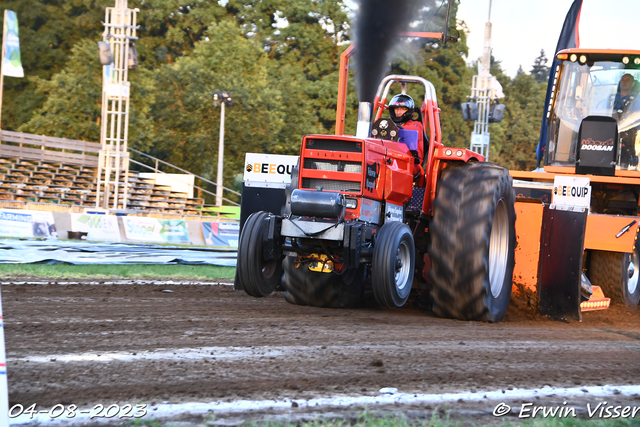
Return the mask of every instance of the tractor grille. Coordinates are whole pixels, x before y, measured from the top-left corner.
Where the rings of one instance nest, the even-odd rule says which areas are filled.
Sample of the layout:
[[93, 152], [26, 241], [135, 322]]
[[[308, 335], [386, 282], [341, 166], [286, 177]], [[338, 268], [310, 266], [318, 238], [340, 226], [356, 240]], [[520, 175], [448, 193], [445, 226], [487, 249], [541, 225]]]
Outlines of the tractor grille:
[[302, 183], [302, 188], [307, 189], [316, 189], [320, 187], [324, 190], [329, 191], [348, 192], [352, 192], [359, 193], [361, 190], [361, 183], [354, 181], [347, 181], [333, 180], [310, 178], [303, 178]]
[[335, 140], [321, 139], [308, 139], [306, 142], [306, 148], [309, 149], [321, 150], [334, 151], [345, 152], [362, 153], [362, 142], [358, 141]]
[[309, 169], [325, 171], [356, 173], [360, 174], [362, 172], [362, 168], [361, 163], [358, 162], [344, 161], [326, 160], [310, 159], [304, 159], [304, 168]]

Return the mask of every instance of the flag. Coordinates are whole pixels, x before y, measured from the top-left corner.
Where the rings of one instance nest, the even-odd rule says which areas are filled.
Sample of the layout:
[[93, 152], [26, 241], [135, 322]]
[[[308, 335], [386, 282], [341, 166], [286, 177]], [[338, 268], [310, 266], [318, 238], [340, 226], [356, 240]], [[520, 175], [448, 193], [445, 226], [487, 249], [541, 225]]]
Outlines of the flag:
[[579, 22], [582, 3], [582, 0], [574, 0], [574, 1], [567, 14], [562, 28], [556, 49], [554, 53], [551, 67], [543, 112], [543, 116], [539, 141], [536, 152], [537, 160], [537, 167], [539, 167], [543, 156], [546, 143], [547, 129], [547, 115], [556, 68], [560, 64], [560, 60], [556, 59], [556, 54], [561, 50], [579, 47]]
[[24, 73], [21, 62], [17, 16], [14, 11], [5, 10], [4, 18], [3, 37], [3, 50], [4, 54], [2, 60], [2, 74], [6, 76], [17, 77], [24, 77]]

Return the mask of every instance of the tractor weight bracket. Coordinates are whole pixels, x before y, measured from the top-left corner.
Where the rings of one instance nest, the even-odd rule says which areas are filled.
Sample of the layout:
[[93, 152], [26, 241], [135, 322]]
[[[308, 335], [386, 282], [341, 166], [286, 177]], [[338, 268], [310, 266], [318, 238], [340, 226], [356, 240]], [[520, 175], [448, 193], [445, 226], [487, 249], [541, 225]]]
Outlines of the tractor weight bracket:
[[363, 228], [363, 224], [353, 224], [346, 227], [345, 228], [343, 243], [343, 262], [347, 268], [358, 268], [360, 263], [360, 255], [362, 243]]
[[271, 214], [266, 220], [268, 224], [263, 235], [263, 258], [268, 260], [281, 259], [282, 257], [282, 246], [281, 242], [282, 238], [281, 234], [282, 218]]

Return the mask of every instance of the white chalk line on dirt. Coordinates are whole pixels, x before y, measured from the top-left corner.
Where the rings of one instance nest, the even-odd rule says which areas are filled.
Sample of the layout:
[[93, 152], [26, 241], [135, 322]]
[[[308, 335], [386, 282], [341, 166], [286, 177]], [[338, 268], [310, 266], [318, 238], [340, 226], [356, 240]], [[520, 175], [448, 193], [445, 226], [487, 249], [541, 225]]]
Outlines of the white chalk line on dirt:
[[[141, 350], [134, 350], [114, 352], [92, 352], [44, 355], [22, 356], [11, 356], [7, 358], [8, 362], [50, 363], [55, 362], [75, 363], [90, 362], [136, 362], [148, 360], [186, 360], [221, 359], [232, 358], [236, 360], [274, 357], [286, 355], [308, 355], [351, 352], [392, 351], [406, 350], [406, 346], [398, 345], [384, 345], [366, 344], [368, 345], [302, 346], [294, 346], [214, 347], [159, 349], [153, 351]], [[510, 352], [552, 348], [552, 342], [536, 341], [512, 341], [506, 342], [477, 341], [468, 341], [468, 347], [475, 349], [494, 349], [498, 351], [507, 347]], [[460, 346], [458, 342], [439, 342], [420, 345], [411, 345], [410, 350], [423, 349], [431, 351], [439, 349], [445, 350]], [[561, 344], [562, 350], [576, 351], [592, 345], [587, 342]], [[615, 351], [620, 348], [619, 343], [601, 349], [605, 351]], [[633, 348], [640, 348], [640, 343], [622, 343]], [[558, 343], [554, 343], [556, 350], [558, 349]]]
[[[589, 386], [569, 388], [556, 388], [548, 386], [535, 389], [521, 389], [435, 394], [420, 394], [406, 393], [384, 394], [373, 396], [339, 396], [309, 399], [257, 400], [259, 401], [243, 400], [228, 402], [221, 401], [206, 403], [195, 402], [179, 404], [161, 404], [148, 407], [148, 414], [142, 418], [147, 420], [172, 417], [185, 414], [228, 413], [273, 409], [286, 409], [291, 408], [294, 401], [300, 408], [365, 406], [428, 403], [436, 404], [441, 403], [456, 402], [461, 399], [465, 401], [506, 401], [514, 399], [528, 399], [550, 396], [566, 398], [570, 397], [583, 396], [603, 397], [615, 395], [620, 396], [632, 396], [640, 393], [640, 385], [623, 385], [617, 386], [607, 385], [605, 386]], [[39, 425], [44, 422], [49, 425], [85, 423], [90, 420], [90, 415], [78, 413], [82, 410], [86, 411], [89, 409], [78, 409], [76, 417], [69, 419], [50, 419], [47, 414], [36, 414], [31, 420], [28, 415], [21, 415], [9, 421], [11, 425], [19, 425], [30, 424]], [[113, 423], [114, 419], [94, 418], [93, 422]], [[491, 403], [487, 409], [493, 408]]]

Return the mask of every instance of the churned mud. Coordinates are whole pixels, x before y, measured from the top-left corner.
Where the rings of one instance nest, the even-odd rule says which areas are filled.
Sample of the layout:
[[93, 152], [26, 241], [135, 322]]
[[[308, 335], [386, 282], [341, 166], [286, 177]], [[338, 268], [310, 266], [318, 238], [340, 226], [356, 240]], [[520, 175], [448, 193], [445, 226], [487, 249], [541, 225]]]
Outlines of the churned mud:
[[[617, 304], [605, 311], [584, 313], [583, 322], [562, 322], [540, 316], [523, 300], [514, 300], [503, 323], [491, 324], [440, 319], [419, 308], [381, 309], [372, 304], [356, 309], [324, 309], [290, 305], [281, 292], [257, 300], [224, 284], [185, 282], [166, 284], [154, 281], [98, 281], [5, 280], [1, 287], [7, 359], [10, 404], [32, 405], [47, 409], [57, 404], [91, 407], [97, 404], [141, 404], [152, 405], [209, 402], [305, 400], [336, 396], [378, 396], [382, 387], [397, 388], [399, 393], [416, 394], [458, 393], [550, 387], [624, 386], [640, 384], [640, 314]], [[443, 406], [464, 413], [490, 415], [495, 403], [465, 403], [463, 399]], [[639, 395], [617, 396], [622, 403], [640, 405]], [[404, 412], [432, 410], [436, 405], [408, 405]], [[300, 413], [312, 411], [301, 407]]]

